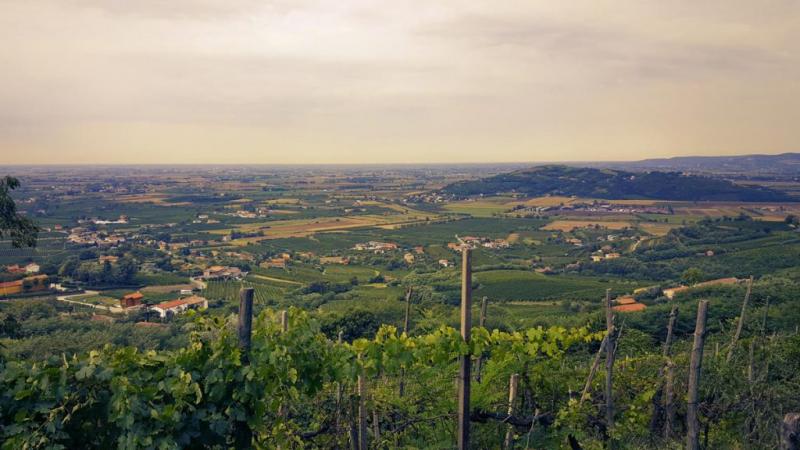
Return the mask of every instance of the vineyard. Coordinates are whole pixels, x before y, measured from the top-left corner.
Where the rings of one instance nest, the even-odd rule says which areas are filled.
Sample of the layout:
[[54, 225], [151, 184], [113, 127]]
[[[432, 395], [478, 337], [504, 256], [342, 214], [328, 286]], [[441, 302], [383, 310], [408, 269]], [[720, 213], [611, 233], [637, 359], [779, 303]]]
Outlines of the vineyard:
[[238, 302], [240, 290], [245, 287], [254, 288], [254, 295], [256, 304], [263, 305], [267, 305], [282, 297], [285, 293], [286, 289], [273, 283], [259, 281], [258, 279], [249, 278], [244, 281], [234, 281], [230, 280], [222, 281], [208, 281], [207, 288], [203, 291], [203, 295], [211, 301], [219, 301], [232, 304]]
[[[235, 283], [209, 283], [209, 296], [240, 299], [239, 315], [223, 316], [197, 313], [190, 323], [190, 344], [178, 350], [160, 352], [108, 347], [73, 357], [54, 357], [42, 362], [4, 361], [0, 375], [0, 416], [4, 449], [38, 448], [454, 448], [544, 448], [598, 449], [603, 448], [796, 448], [797, 419], [800, 364], [800, 338], [794, 330], [765, 334], [766, 327], [743, 326], [753, 284], [749, 285], [738, 322], [725, 333], [708, 333], [710, 302], [689, 300], [683, 312], [675, 305], [664, 319], [665, 339], [660, 343], [615, 317], [606, 298], [605, 328], [599, 322], [569, 329], [557, 326], [513, 331], [484, 329], [486, 306], [482, 303], [477, 328], [472, 326], [469, 260], [465, 255], [461, 331], [444, 326], [432, 333], [414, 336], [391, 326], [382, 326], [375, 336], [347, 342], [326, 337], [310, 314], [296, 308], [281, 312], [265, 309], [253, 318], [253, 305], [279, 293], [262, 284], [243, 289]], [[687, 322], [678, 316], [694, 316], [694, 332], [689, 340], [676, 339]], [[413, 290], [407, 291], [406, 301], [411, 302]]]

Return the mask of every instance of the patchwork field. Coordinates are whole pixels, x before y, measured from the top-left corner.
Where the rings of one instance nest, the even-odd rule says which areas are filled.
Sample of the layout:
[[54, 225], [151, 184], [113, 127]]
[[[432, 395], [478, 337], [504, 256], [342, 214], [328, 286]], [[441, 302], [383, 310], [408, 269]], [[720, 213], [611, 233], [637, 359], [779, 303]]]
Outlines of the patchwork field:
[[600, 227], [615, 230], [634, 227], [631, 222], [621, 221], [598, 221], [576, 220], [554, 220], [540, 229], [544, 230], [548, 230], [569, 232], [576, 228], [582, 228], [599, 226]]

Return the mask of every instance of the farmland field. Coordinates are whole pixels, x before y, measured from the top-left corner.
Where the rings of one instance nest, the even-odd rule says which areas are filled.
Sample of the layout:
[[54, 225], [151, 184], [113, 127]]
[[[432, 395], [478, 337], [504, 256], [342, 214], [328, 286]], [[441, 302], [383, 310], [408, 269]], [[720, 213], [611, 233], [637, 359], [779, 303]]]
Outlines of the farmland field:
[[598, 227], [616, 230], [633, 227], [632, 222], [622, 221], [598, 221], [576, 220], [556, 220], [550, 223], [549, 223], [541, 228], [543, 230], [571, 231], [576, 228], [582, 228], [600, 226]]

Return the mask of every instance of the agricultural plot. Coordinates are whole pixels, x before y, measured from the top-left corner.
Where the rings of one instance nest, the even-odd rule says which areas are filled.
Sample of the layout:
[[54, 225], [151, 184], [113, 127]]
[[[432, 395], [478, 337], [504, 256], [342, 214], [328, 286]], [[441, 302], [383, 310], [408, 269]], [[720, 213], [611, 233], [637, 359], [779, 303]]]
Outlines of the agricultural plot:
[[239, 294], [242, 287], [250, 287], [254, 288], [254, 303], [263, 305], [272, 303], [282, 298], [285, 294], [286, 290], [273, 284], [259, 283], [253, 282], [248, 280], [243, 282], [235, 281], [212, 281], [208, 282], [207, 288], [203, 291], [202, 295], [211, 301], [221, 301], [227, 303], [236, 304], [239, 300]]
[[446, 211], [461, 214], [466, 214], [475, 217], [491, 217], [495, 215], [503, 213], [509, 210], [510, 208], [507, 204], [485, 200], [471, 200], [467, 201], [450, 202], [443, 206]]
[[607, 221], [585, 220], [556, 220], [540, 228], [543, 230], [569, 232], [577, 228], [597, 227], [606, 228], [612, 230], [617, 230], [634, 227], [632, 223], [627, 221]]
[[607, 288], [619, 293], [628, 292], [637, 287], [637, 283], [627, 282], [604, 282], [594, 279], [583, 277], [561, 276], [548, 276], [533, 272], [517, 270], [499, 270], [474, 273], [473, 280], [478, 283], [478, 287], [475, 291], [475, 296], [486, 296], [491, 299], [506, 300], [534, 301], [552, 299], [560, 300], [565, 299], [598, 300], [603, 297]]

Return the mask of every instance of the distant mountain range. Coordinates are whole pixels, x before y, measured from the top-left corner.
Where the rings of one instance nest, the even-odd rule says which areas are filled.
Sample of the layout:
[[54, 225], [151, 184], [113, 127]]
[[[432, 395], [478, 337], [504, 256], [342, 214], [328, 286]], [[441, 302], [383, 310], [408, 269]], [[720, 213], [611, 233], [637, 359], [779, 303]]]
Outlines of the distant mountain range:
[[665, 158], [625, 162], [591, 163], [586, 165], [593, 167], [603, 167], [637, 171], [646, 170], [680, 171], [695, 172], [760, 175], [769, 174], [792, 175], [800, 176], [800, 153], [785, 153], [774, 155], [761, 155], [757, 154], [737, 156], [696, 156]]
[[444, 187], [440, 192], [458, 197], [514, 192], [532, 196], [556, 195], [611, 199], [642, 199], [700, 201], [797, 201], [785, 193], [764, 187], [741, 186], [726, 180], [696, 175], [685, 175], [679, 172], [663, 172], [659, 171], [639, 172], [558, 165], [545, 165], [498, 175], [482, 179], [457, 182]]

